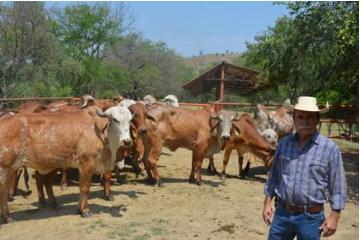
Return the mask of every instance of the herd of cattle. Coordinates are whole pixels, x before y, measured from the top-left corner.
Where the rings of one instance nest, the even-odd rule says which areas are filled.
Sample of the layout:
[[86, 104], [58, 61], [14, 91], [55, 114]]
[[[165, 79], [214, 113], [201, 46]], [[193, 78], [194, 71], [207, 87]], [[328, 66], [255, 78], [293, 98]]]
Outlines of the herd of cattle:
[[225, 180], [227, 164], [232, 151], [236, 150], [238, 154], [240, 176], [246, 175], [250, 162], [242, 169], [244, 153], [251, 153], [262, 159], [266, 167], [270, 166], [278, 139], [293, 131], [293, 121], [291, 109], [288, 102], [274, 111], [268, 111], [264, 105], [258, 104], [254, 115], [247, 113], [240, 114], [236, 112], [223, 110], [216, 112], [211, 109], [194, 110], [179, 107], [177, 97], [171, 94], [159, 101], [147, 94], [141, 102], [127, 99], [120, 96], [110, 100], [97, 100], [87, 94], [78, 101], [65, 101], [55, 102], [45, 106], [35, 101], [24, 102], [16, 111], [5, 111], [0, 113], [0, 203], [1, 215], [5, 223], [12, 221], [9, 214], [8, 203], [14, 193], [17, 184], [19, 172], [27, 166], [36, 169], [36, 183], [40, 204], [46, 204], [44, 186], [48, 197], [48, 202], [53, 207], [58, 207], [52, 188], [54, 175], [60, 168], [63, 172], [63, 187], [66, 183], [66, 168], [77, 168], [79, 172], [80, 197], [78, 204], [78, 212], [85, 217], [91, 214], [88, 204], [91, 179], [93, 174], [103, 174], [104, 198], [112, 201], [110, 183], [112, 170], [124, 167], [124, 158], [132, 158], [137, 174], [145, 170], [150, 183], [161, 185], [161, 180], [157, 164], [163, 146], [174, 152], [177, 148], [185, 148], [192, 151], [192, 161], [189, 181], [201, 185], [200, 169], [204, 158], [209, 158], [209, 170], [216, 172], [213, 155], [224, 149], [223, 167], [220, 175]]

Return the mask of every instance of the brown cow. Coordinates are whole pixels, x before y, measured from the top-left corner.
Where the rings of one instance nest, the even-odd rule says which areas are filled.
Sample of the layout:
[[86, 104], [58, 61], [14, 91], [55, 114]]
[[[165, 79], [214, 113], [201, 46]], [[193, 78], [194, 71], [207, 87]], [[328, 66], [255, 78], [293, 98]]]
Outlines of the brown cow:
[[212, 140], [211, 131], [216, 129], [216, 122], [211, 125], [211, 120], [217, 120], [218, 116], [209, 110], [193, 110], [176, 108], [160, 104], [155, 104], [148, 110], [146, 123], [148, 128], [148, 135], [143, 135], [143, 141], [145, 148], [144, 158], [143, 161], [150, 181], [155, 181], [156, 184], [160, 185], [160, 177], [157, 168], [157, 163], [162, 147], [166, 147], [174, 152], [177, 148], [185, 148], [192, 151], [192, 166], [189, 181], [201, 185], [201, 176], [200, 171], [203, 159], [212, 155], [217, 151], [219, 151], [220, 147], [214, 148]]
[[[32, 191], [30, 190], [29, 183], [29, 175], [26, 167], [21, 167], [15, 173], [10, 181], [11, 182], [11, 186], [9, 189], [9, 200], [12, 201], [14, 196], [17, 194], [18, 190], [18, 183], [20, 179], [22, 173], [24, 173], [24, 181], [26, 189], [24, 196], [30, 195]], [[43, 105], [35, 101], [27, 101], [22, 104], [14, 111], [9, 111], [8, 114], [3, 114], [5, 115], [0, 116], [0, 120], [6, 119], [6, 118], [14, 115], [18, 113], [37, 113], [42, 111], [47, 108]]]
[[104, 113], [99, 110], [95, 111], [98, 115], [106, 118], [100, 118], [91, 114], [87, 111], [75, 112], [64, 112], [48, 114], [43, 113], [35, 114], [20, 113], [1, 122], [0, 129], [0, 203], [1, 215], [6, 222], [11, 221], [8, 208], [8, 195], [9, 181], [15, 170], [24, 165], [29, 166], [37, 170], [41, 174], [47, 174], [57, 168], [70, 167], [79, 168], [79, 172], [80, 196], [78, 208], [79, 212], [84, 217], [90, 216], [90, 210], [88, 204], [88, 196], [92, 174], [96, 172], [100, 173], [113, 170], [117, 150], [121, 145], [125, 145], [131, 143], [129, 132], [131, 118], [131, 114], [128, 109], [119, 107], [112, 107]]
[[[142, 141], [141, 136], [147, 134], [147, 127], [145, 124], [145, 118], [147, 110], [144, 104], [139, 102], [136, 102], [128, 107], [132, 115], [131, 133], [132, 145], [126, 148], [122, 147], [118, 149], [116, 161], [124, 163], [124, 157], [131, 155], [135, 172], [138, 175], [143, 170], [139, 166], [139, 161], [143, 156], [144, 151], [144, 147]], [[107, 172], [104, 176], [104, 194], [105, 200], [113, 200], [110, 188], [111, 178], [111, 172]], [[118, 170], [124, 166], [115, 167], [116, 172], [116, 176], [120, 176]]]
[[275, 147], [269, 143], [258, 133], [250, 115], [248, 114], [242, 114], [239, 121], [234, 122], [232, 131], [232, 135], [229, 140], [225, 146], [225, 150], [223, 164], [223, 168], [221, 174], [222, 179], [224, 180], [226, 176], [226, 167], [233, 149], [236, 149], [238, 153], [239, 173], [239, 176], [245, 176], [250, 166], [250, 162], [249, 161], [243, 172], [242, 167], [243, 159], [243, 155], [248, 152], [252, 153], [259, 157], [263, 160], [266, 167], [270, 167], [271, 163], [272, 156], [275, 151]]

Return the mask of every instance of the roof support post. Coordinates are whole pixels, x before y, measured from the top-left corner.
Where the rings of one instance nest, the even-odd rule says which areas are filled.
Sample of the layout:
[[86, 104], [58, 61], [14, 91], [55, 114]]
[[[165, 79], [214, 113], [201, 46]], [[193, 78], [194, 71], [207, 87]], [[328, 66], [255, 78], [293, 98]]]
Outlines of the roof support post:
[[[218, 102], [222, 103], [224, 99], [224, 90], [225, 72], [225, 64], [222, 64], [221, 67], [221, 76], [220, 81], [217, 87], [217, 91], [216, 102]], [[215, 110], [217, 111], [221, 111], [219, 110], [223, 109], [223, 105], [215, 105]]]

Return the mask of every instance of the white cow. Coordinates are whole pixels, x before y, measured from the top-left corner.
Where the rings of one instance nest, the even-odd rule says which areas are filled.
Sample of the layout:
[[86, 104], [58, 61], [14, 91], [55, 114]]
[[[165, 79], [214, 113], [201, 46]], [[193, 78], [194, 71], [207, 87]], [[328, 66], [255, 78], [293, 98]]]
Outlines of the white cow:
[[179, 107], [178, 100], [178, 98], [174, 95], [169, 95], [165, 96], [162, 100], [159, 100], [166, 103], [164, 104], [168, 104], [167, 105], [175, 107]]

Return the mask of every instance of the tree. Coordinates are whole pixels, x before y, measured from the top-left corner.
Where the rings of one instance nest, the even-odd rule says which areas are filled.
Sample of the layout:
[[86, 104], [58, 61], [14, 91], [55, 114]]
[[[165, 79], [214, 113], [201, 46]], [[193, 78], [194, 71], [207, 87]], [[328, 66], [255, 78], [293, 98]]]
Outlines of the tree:
[[169, 49], [164, 42], [160, 42], [154, 43], [148, 40], [142, 38], [139, 34], [134, 33], [129, 35], [120, 41], [112, 48], [109, 61], [113, 62], [117, 67], [124, 70], [126, 80], [121, 93], [135, 99], [141, 98], [149, 93], [157, 97], [162, 97], [168, 94], [182, 94], [180, 83], [190, 80], [188, 78], [191, 74], [192, 70], [184, 64], [183, 59], [175, 54], [174, 51]]
[[40, 2], [14, 2], [12, 3], [0, 3], [0, 61], [1, 67], [0, 72], [1, 86], [0, 93], [1, 97], [9, 97], [19, 93], [19, 85], [23, 84], [32, 85], [34, 78], [47, 73], [48, 71], [49, 62], [52, 62], [56, 41], [53, 36], [49, 31], [48, 18], [44, 7], [44, 3]]
[[321, 102], [326, 99], [335, 102], [358, 102], [358, 23], [358, 2], [295, 2], [287, 3], [291, 17], [282, 17], [278, 19], [274, 27], [270, 27], [265, 33], [256, 37], [256, 42], [247, 44], [248, 50], [246, 54], [247, 64], [261, 70], [272, 85], [288, 92], [293, 101], [300, 95], [308, 94], [318, 96]]

